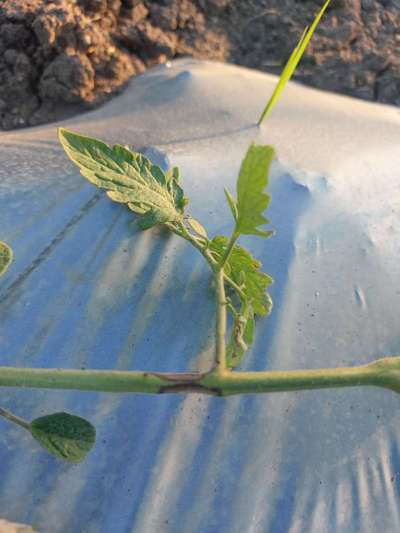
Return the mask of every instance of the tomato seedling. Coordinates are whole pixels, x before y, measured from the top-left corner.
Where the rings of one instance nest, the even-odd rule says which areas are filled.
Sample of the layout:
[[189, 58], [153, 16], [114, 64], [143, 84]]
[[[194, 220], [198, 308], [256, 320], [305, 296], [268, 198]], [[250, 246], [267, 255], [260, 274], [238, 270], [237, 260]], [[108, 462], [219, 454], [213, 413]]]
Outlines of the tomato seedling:
[[[242, 162], [236, 186], [236, 198], [226, 189], [225, 193], [232, 215], [234, 227], [230, 236], [218, 235], [211, 238], [201, 223], [189, 215], [178, 168], [174, 167], [165, 172], [142, 154], [120, 145], [108, 146], [102, 141], [59, 128], [59, 139], [67, 155], [79, 168], [82, 176], [98, 187], [105, 190], [111, 200], [124, 204], [137, 215], [138, 225], [143, 231], [161, 224], [196, 248], [205, 260], [214, 278], [216, 304], [215, 359], [211, 369], [203, 373], [160, 373], [156, 372], [44, 369], [0, 367], [0, 387], [14, 387], [152, 394], [197, 392], [223, 396], [238, 394], [332, 388], [330, 387], [380, 386], [400, 393], [400, 357], [383, 358], [365, 366], [311, 370], [249, 372], [234, 371], [252, 344], [257, 320], [270, 314], [272, 302], [267, 290], [272, 281], [271, 277], [260, 270], [262, 264], [247, 250], [236, 243], [243, 234], [267, 238], [273, 233], [264, 227], [270, 222], [263, 216], [271, 198], [267, 192], [269, 169], [274, 156], [273, 147], [251, 144]], [[30, 423], [1, 408], [0, 415], [29, 431], [46, 450], [69, 462], [80, 462], [95, 443], [95, 429], [87, 420], [65, 413], [57, 413], [38, 418]], [[276, 103], [285, 85], [291, 77], [323, 13], [330, 4], [327, 0], [310, 28], [306, 29], [283, 71], [276, 87], [257, 124], [259, 128]], [[12, 260], [12, 252], [9, 246], [0, 241], [0, 275], [5, 274]], [[229, 312], [232, 320], [231, 332], [227, 340], [227, 316]]]

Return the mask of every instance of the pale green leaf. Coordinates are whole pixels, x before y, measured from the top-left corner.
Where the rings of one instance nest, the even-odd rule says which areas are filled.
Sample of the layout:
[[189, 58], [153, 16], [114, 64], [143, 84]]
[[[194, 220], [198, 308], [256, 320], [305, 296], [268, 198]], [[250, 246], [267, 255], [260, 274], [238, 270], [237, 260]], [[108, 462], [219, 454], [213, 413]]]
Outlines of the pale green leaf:
[[195, 219], [191, 217], [190, 216], [187, 220], [188, 223], [195, 232], [200, 236], [206, 239], [208, 239], [208, 237], [207, 233], [205, 229], [200, 222]]
[[9, 266], [12, 261], [13, 255], [11, 248], [5, 243], [1, 241], [0, 242], [0, 276], [4, 275], [8, 269]]
[[[249, 304], [251, 305], [255, 314], [262, 316], [268, 315], [271, 311], [272, 307], [272, 301], [270, 296], [266, 291], [273, 281], [271, 277], [260, 271], [261, 263], [252, 256], [247, 250], [242, 247], [235, 245], [229, 258], [224, 267], [224, 271], [237, 285], [241, 286]], [[229, 240], [226, 236], [216, 236], [210, 243], [209, 250], [217, 261], [220, 260], [226, 250]]]
[[81, 174], [91, 182], [100, 188], [106, 189], [109, 197], [114, 201], [126, 204], [134, 212], [141, 215], [148, 214], [142, 225], [144, 229], [156, 224], [181, 220], [186, 200], [178, 183], [179, 173], [176, 168], [167, 174], [142, 154], [131, 151], [122, 145], [116, 145], [111, 148], [101, 141], [59, 128], [59, 139], [68, 156], [80, 169]]
[[272, 147], [251, 144], [242, 162], [237, 183], [237, 207], [238, 215], [235, 229], [235, 233], [240, 234], [251, 234], [268, 237], [274, 232], [257, 229], [263, 225], [269, 223], [268, 219], [264, 217], [263, 213], [269, 205], [270, 199], [270, 195], [264, 192], [268, 183], [269, 169], [274, 156], [274, 151]]
[[235, 199], [229, 191], [229, 190], [225, 188], [224, 191], [230, 208], [235, 222], [237, 222], [238, 217], [238, 213], [237, 204]]
[[259, 127], [267, 117], [277, 102], [285, 86], [292, 76], [314, 32], [331, 0], [327, 0], [321, 9], [310, 27], [306, 27], [299, 42], [290, 57], [283, 70], [279, 80], [268, 103], [264, 109], [258, 122]]
[[64, 412], [60, 412], [35, 419], [31, 424], [31, 432], [33, 437], [48, 451], [54, 455], [70, 463], [76, 463], [82, 461], [94, 445], [96, 436], [96, 431], [92, 424], [84, 419]]

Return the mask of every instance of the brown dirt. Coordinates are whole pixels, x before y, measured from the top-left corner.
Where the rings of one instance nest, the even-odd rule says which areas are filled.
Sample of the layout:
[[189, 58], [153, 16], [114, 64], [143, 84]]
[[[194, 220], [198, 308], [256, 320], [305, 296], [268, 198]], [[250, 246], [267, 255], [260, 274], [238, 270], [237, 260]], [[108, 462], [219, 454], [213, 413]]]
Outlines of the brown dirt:
[[[123, 88], [126, 82], [132, 75], [142, 73], [147, 67], [181, 56], [227, 61], [279, 74], [304, 27], [310, 21], [323, 0], [145, 0], [0, 0], [0, 129], [9, 129], [52, 121], [98, 105]], [[297, 79], [312, 86], [375, 101], [400, 105], [400, 0], [333, 0], [332, 6], [318, 29], [296, 74]]]

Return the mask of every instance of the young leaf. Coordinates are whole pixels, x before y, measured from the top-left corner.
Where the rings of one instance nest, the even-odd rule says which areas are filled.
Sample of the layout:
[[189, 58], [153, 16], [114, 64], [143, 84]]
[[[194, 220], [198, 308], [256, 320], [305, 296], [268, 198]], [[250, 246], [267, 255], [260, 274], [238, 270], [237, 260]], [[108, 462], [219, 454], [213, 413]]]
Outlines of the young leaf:
[[[261, 263], [254, 258], [247, 250], [242, 247], [235, 245], [229, 258], [224, 268], [226, 274], [238, 285], [243, 285], [243, 291], [249, 303], [252, 307], [256, 315], [264, 316], [270, 314], [272, 307], [272, 300], [266, 290], [273, 281], [271, 277], [259, 270]], [[210, 242], [209, 249], [217, 261], [223, 256], [229, 242], [228, 238], [224, 236], [217, 236]]]
[[253, 307], [246, 302], [242, 306], [240, 312], [234, 315], [234, 322], [230, 340], [227, 347], [226, 358], [227, 366], [230, 368], [234, 368], [240, 364], [245, 353], [253, 342], [255, 325]]
[[243, 161], [242, 162], [237, 183], [237, 209], [238, 215], [235, 230], [235, 234], [252, 234], [267, 237], [271, 236], [274, 232], [257, 229], [260, 226], [270, 222], [262, 215], [270, 201], [270, 196], [264, 190], [268, 183], [269, 168], [274, 156], [274, 151], [272, 147], [256, 145], [252, 144], [249, 148]]
[[310, 28], [306, 27], [297, 46], [292, 53], [282, 72], [279, 80], [269, 101], [264, 109], [258, 122], [258, 127], [265, 120], [277, 102], [286, 84], [292, 76], [314, 32], [331, 0], [327, 0], [316, 17]]
[[8, 269], [9, 266], [12, 261], [13, 255], [11, 248], [5, 243], [1, 241], [0, 242], [0, 277], [5, 274]]
[[179, 174], [175, 168], [168, 175], [160, 168], [143, 155], [129, 150], [121, 145], [116, 145], [111, 148], [101, 141], [60, 128], [58, 132], [60, 141], [65, 151], [69, 157], [80, 169], [81, 174], [91, 182], [100, 188], [106, 189], [109, 197], [114, 201], [126, 204], [132, 211], [145, 217], [141, 225], [144, 230], [157, 224], [181, 220], [186, 202], [181, 188], [178, 183]]
[[48, 451], [59, 458], [71, 463], [77, 463], [82, 461], [95, 443], [96, 431], [92, 424], [82, 418], [63, 412], [36, 418], [31, 424], [31, 432], [33, 437]]

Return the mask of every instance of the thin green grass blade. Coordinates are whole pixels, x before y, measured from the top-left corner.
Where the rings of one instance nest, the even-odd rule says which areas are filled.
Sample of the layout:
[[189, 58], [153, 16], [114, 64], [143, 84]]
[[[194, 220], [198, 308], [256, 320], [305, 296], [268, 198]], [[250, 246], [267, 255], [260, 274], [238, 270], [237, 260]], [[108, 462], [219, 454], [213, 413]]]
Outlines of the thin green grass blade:
[[283, 70], [279, 80], [269, 101], [263, 111], [257, 125], [260, 126], [265, 119], [266, 119], [277, 102], [285, 86], [292, 76], [309, 42], [314, 32], [320, 21], [331, 0], [327, 0], [316, 17], [313, 23], [310, 27], [306, 27], [298, 44], [292, 53], [288, 61]]

